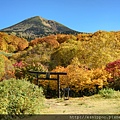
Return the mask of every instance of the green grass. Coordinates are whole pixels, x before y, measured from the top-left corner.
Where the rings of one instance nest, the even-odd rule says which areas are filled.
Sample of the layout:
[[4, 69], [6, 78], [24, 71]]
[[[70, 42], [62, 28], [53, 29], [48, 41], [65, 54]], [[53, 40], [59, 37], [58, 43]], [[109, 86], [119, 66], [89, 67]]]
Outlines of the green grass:
[[103, 89], [99, 91], [99, 95], [102, 97], [107, 98], [120, 98], [120, 91], [115, 91], [114, 89], [110, 88], [105, 88], [107, 89]]

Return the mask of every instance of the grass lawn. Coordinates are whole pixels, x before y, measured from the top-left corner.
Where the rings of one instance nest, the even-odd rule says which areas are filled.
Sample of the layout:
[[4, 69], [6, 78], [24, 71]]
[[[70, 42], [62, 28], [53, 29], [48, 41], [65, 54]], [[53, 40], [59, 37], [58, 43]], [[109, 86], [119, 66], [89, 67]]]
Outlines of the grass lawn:
[[[40, 115], [36, 115], [31, 117], [28, 117], [28, 119], [25, 118], [24, 120], [47, 120], [45, 119], [54, 120], [63, 120], [61, 119], [69, 120], [73, 120], [78, 119], [83, 120], [87, 120], [89, 119], [79, 118], [80, 115], [97, 115], [96, 117], [99, 115], [107, 115], [107, 117], [99, 117], [99, 120], [106, 120], [106, 118], [111, 120], [120, 120], [120, 93], [119, 91], [115, 91], [111, 89], [106, 89], [108, 90], [103, 90], [98, 94], [92, 96], [86, 97], [87, 96], [74, 98], [69, 98], [69, 100], [64, 100], [63, 98], [49, 99], [45, 99], [45, 105], [42, 110], [41, 108], [41, 113]], [[89, 120], [96, 120], [95, 116], [92, 117], [94, 118]], [[114, 119], [110, 117], [117, 117], [115, 118]], [[117, 115], [118, 116], [113, 116], [113, 115]], [[63, 116], [60, 115], [62, 114]], [[67, 116], [64, 116], [65, 115]], [[77, 115], [79, 116], [76, 116]]]
[[45, 102], [45, 108], [40, 112], [43, 114], [120, 114], [120, 97], [116, 98], [106, 98], [102, 97], [99, 95], [92, 95], [94, 96], [86, 97], [75, 98], [71, 98], [68, 100], [64, 100], [63, 98], [53, 99], [46, 99]]

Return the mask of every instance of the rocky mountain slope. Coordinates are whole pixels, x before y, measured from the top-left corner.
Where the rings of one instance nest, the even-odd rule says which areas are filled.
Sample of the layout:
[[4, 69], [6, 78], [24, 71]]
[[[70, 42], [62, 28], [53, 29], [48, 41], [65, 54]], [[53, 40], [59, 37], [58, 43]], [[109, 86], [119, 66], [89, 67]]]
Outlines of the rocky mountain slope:
[[12, 26], [2, 29], [1, 31], [8, 32], [6, 33], [12, 34], [10, 33], [17, 35], [19, 37], [23, 37], [29, 40], [31, 40], [37, 37], [41, 37], [46, 36], [52, 34], [62, 33], [71, 34], [75, 34], [80, 32], [71, 29], [57, 22], [52, 20], [48, 20], [38, 16], [34, 16], [36, 17], [29, 18]]

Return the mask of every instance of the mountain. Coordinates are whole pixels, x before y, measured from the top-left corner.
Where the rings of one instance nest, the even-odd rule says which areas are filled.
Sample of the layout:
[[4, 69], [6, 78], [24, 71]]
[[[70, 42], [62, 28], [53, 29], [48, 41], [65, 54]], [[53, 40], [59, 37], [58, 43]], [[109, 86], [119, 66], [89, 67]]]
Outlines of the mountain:
[[2, 29], [1, 31], [6, 32], [10, 34], [12, 33], [13, 34], [17, 35], [19, 37], [23, 37], [29, 40], [33, 39], [37, 37], [41, 37], [46, 36], [52, 34], [64, 33], [69, 34], [75, 34], [80, 32], [71, 29], [57, 22], [52, 20], [48, 20], [43, 18], [39, 16], [34, 16], [36, 17], [29, 18], [12, 26]]

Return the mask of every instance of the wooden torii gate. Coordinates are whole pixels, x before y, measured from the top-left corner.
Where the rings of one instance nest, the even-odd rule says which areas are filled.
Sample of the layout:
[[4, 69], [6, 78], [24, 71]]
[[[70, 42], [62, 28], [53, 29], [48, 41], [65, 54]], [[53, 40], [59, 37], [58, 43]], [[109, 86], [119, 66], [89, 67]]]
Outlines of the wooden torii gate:
[[[44, 80], [57, 80], [58, 96], [59, 99], [60, 97], [60, 79], [59, 75], [67, 75], [67, 73], [65, 72], [47, 72], [33, 71], [29, 71], [27, 72], [36, 74], [37, 82], [38, 86], [39, 84], [39, 79]], [[44, 78], [39, 78], [40, 73], [41, 74], [45, 74], [47, 76]], [[51, 78], [50, 75], [55, 75], [58, 77], [54, 78]]]

